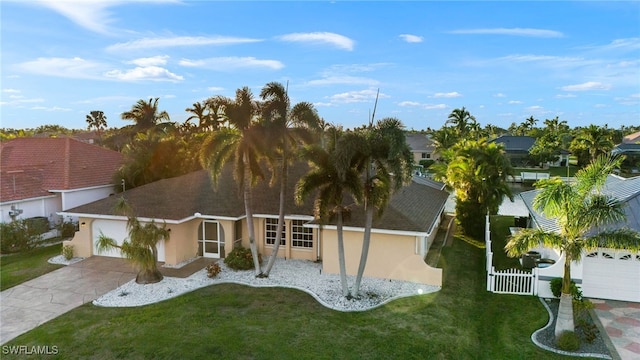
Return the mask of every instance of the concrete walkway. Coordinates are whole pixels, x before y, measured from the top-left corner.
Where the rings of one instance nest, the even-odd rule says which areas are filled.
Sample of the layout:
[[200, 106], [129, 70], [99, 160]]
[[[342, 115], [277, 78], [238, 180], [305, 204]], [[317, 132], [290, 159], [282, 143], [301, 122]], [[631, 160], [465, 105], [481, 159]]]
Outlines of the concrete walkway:
[[[0, 292], [0, 345], [5, 343], [26, 332], [66, 312], [95, 299], [106, 293], [135, 278], [136, 272], [126, 259], [94, 256], [23, 283], [4, 291]], [[185, 278], [202, 269], [207, 265], [215, 261], [215, 259], [200, 258], [178, 269], [162, 267], [162, 263], [158, 263], [158, 268], [164, 276]]]
[[591, 299], [594, 305], [594, 310], [616, 350], [621, 360], [640, 360], [640, 303], [622, 301]]
[[113, 262], [101, 260], [109, 258], [88, 258], [75, 264], [64, 267], [13, 287], [4, 291], [0, 292], [0, 344], [4, 344], [16, 337], [54, 318], [85, 303], [89, 302], [127, 282], [135, 278], [135, 273], [131, 266], [123, 260]]

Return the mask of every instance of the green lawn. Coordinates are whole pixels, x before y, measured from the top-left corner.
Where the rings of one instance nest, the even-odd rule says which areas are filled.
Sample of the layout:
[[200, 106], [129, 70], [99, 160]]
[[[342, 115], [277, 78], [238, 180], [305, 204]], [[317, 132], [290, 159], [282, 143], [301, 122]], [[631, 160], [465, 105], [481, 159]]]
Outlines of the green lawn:
[[491, 216], [491, 227], [490, 225], [492, 244], [493, 260], [493, 264], [496, 270], [501, 270], [511, 268], [523, 269], [518, 258], [512, 258], [507, 256], [504, 247], [506, 244], [508, 236], [510, 236], [509, 227], [514, 225], [514, 216]]
[[[372, 311], [356, 313], [343, 313], [325, 308], [304, 292], [290, 289], [268, 288], [254, 288], [238, 285], [215, 285], [153, 305], [133, 308], [102, 308], [87, 304], [69, 312], [11, 341], [8, 345], [57, 346], [60, 358], [71, 359], [148, 359], [204, 358], [219, 359], [536, 359], [568, 359], [534, 347], [530, 339], [531, 333], [548, 322], [546, 312], [536, 297], [492, 294], [485, 292], [484, 251], [457, 239], [452, 246], [443, 248], [440, 266], [444, 268], [444, 288], [437, 293], [398, 300]], [[4, 359], [14, 358], [5, 354]]]
[[16, 285], [62, 267], [62, 265], [50, 264], [46, 261], [50, 258], [61, 254], [62, 244], [57, 244], [49, 246], [36, 248], [26, 252], [2, 256], [0, 259], [0, 290], [5, 290]]

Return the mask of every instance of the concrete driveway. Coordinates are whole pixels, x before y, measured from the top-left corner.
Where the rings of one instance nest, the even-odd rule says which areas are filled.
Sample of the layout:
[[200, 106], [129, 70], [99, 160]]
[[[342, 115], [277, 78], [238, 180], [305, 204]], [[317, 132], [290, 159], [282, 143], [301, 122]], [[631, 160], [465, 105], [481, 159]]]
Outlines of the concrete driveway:
[[1, 292], [0, 293], [0, 344], [4, 344], [18, 336], [58, 316], [83, 304], [89, 302], [127, 282], [135, 278], [136, 274], [131, 265], [123, 259], [100, 257], [92, 257], [79, 262], [59, 269]]

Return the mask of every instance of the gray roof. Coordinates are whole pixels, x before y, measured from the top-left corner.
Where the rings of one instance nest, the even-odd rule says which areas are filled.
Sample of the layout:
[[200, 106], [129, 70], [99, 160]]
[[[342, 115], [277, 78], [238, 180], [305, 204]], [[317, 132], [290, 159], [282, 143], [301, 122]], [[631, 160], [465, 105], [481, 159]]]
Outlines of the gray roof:
[[[243, 199], [237, 188], [237, 183], [232, 176], [231, 167], [227, 166], [221, 175], [216, 189], [207, 171], [203, 170], [170, 179], [165, 179], [129, 190], [122, 194], [134, 210], [135, 215], [144, 218], [180, 221], [193, 216], [196, 212], [206, 216], [218, 217], [241, 218], [245, 215]], [[428, 185], [414, 182], [400, 189], [392, 198], [389, 205], [381, 217], [374, 220], [374, 228], [400, 231], [429, 232], [443, 209], [448, 193]], [[255, 187], [253, 193], [254, 214], [277, 215], [279, 204], [279, 186], [268, 187], [268, 181], [261, 181]], [[98, 217], [102, 215], [117, 215], [114, 211], [114, 206], [121, 195], [116, 195], [68, 210], [65, 213], [89, 217]], [[287, 198], [285, 207], [287, 215], [304, 215], [313, 216], [313, 196], [310, 196], [303, 205], [296, 205], [292, 195]], [[364, 227], [364, 210], [350, 199], [345, 199], [345, 204], [351, 203], [351, 219], [344, 226]], [[291, 167], [289, 173], [288, 193], [293, 194], [297, 181], [309, 169], [306, 164], [300, 163]]]
[[[626, 222], [609, 226], [609, 228], [615, 228], [628, 227], [635, 230], [640, 231], [640, 177], [628, 178], [624, 178], [614, 175], [609, 175], [601, 192], [627, 204], [624, 208], [626, 215]], [[557, 232], [559, 228], [555, 220], [546, 218], [534, 209], [532, 204], [535, 197], [540, 190], [531, 190], [520, 194], [531, 215], [538, 227], [546, 231], [552, 231]]]
[[499, 137], [491, 140], [490, 142], [493, 142], [503, 144], [506, 152], [528, 152], [535, 143], [535, 138], [528, 136], [517, 136], [503, 135]]
[[612, 149], [611, 153], [615, 155], [620, 154], [640, 154], [640, 143], [622, 143], [617, 145]]
[[413, 152], [433, 151], [435, 148], [434, 141], [427, 136], [429, 135], [418, 133], [405, 133], [406, 141], [409, 146]]

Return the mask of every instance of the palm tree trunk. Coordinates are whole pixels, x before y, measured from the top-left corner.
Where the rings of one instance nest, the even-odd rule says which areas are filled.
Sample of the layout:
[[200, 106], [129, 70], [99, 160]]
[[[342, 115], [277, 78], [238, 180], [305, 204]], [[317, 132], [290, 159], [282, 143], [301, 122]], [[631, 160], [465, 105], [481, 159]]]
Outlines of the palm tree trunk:
[[358, 296], [361, 282], [366, 265], [368, 254], [370, 242], [372, 225], [374, 212], [374, 208], [370, 203], [365, 212], [365, 227], [363, 239], [362, 249], [358, 271], [356, 278], [353, 292], [354, 296]]
[[337, 231], [338, 247], [338, 251], [340, 274], [340, 278], [343, 296], [348, 298], [350, 297], [347, 280], [346, 271], [346, 267], [344, 247], [343, 230], [343, 220], [342, 211], [343, 210], [339, 209], [336, 214], [337, 218]]
[[286, 149], [283, 153], [282, 165], [281, 168], [282, 172], [280, 177], [281, 183], [280, 182], [279, 214], [276, 237], [269, 260], [267, 264], [266, 268], [262, 274], [262, 277], [268, 277], [277, 257], [281, 241], [283, 231], [284, 227], [285, 203], [285, 197], [287, 180], [288, 176], [287, 175], [288, 167], [286, 159]]
[[561, 297], [559, 307], [555, 330], [555, 334], [556, 338], [559, 337], [562, 332], [567, 331], [574, 332], [575, 330], [573, 314], [573, 297], [570, 290], [571, 278], [570, 268], [571, 260], [565, 253], [565, 259], [563, 280]]
[[[248, 232], [250, 248], [252, 254], [254, 265], [256, 277], [261, 276], [261, 271], [257, 248], [255, 241], [255, 230], [253, 221], [252, 202], [251, 179], [245, 179], [244, 186], [244, 196], [245, 210], [247, 221]], [[245, 162], [245, 177], [251, 177], [248, 175], [250, 171], [248, 162]]]

